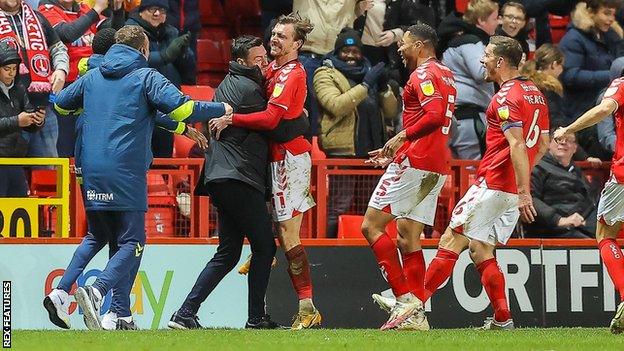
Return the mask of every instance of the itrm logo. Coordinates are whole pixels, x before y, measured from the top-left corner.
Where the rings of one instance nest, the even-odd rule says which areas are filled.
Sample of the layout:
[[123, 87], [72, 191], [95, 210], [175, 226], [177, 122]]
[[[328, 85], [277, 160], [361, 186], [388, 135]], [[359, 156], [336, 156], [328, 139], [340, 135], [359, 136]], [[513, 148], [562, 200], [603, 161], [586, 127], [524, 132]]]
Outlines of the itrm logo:
[[92, 201], [96, 201], [109, 202], [114, 200], [114, 196], [113, 193], [98, 193], [94, 190], [87, 190], [86, 193], [87, 200]]

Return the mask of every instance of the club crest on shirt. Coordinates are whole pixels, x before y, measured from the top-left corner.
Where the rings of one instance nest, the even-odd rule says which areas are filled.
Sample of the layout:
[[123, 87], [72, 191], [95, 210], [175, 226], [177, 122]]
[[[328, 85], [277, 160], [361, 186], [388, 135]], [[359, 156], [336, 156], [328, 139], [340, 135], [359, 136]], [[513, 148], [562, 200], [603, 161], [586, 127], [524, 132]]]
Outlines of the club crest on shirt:
[[502, 106], [497, 109], [497, 110], [499, 117], [503, 120], [507, 120], [509, 117], [509, 110], [508, 106]]
[[421, 89], [424, 95], [426, 96], [430, 96], [434, 94], [435, 90], [435, 89], [430, 79], [421, 83], [420, 84]]
[[284, 86], [285, 85], [281, 83], [277, 83], [274, 88], [272, 95], [273, 98], [276, 98], [280, 96], [283, 90]]

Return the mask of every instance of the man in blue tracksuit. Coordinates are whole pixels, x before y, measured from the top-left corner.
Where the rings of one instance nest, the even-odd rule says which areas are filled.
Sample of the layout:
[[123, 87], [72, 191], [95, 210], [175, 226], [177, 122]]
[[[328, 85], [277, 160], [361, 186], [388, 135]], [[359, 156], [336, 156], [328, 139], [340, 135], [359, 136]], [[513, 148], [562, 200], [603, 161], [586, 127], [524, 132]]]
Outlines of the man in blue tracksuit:
[[[156, 111], [167, 114], [176, 121], [203, 121], [233, 112], [228, 104], [193, 101], [182, 93], [157, 71], [148, 68], [149, 42], [141, 28], [136, 26], [125, 26], [115, 34], [116, 43], [107, 53], [101, 66], [92, 70], [59, 93], [55, 107], [62, 115], [82, 109], [81, 140], [76, 147], [77, 163], [81, 166], [83, 186], [89, 233], [78, 248], [66, 272], [67, 275], [74, 275], [76, 267], [84, 267], [95, 255], [93, 247], [105, 242], [112, 246], [117, 245], [118, 250], [110, 259], [105, 269], [92, 285], [78, 288], [75, 297], [84, 314], [85, 325], [90, 329], [101, 329], [100, 310], [103, 298], [110, 289], [133, 283], [140, 263], [145, 242], [145, 213], [147, 209], [147, 185], [146, 174], [152, 159], [150, 144]], [[61, 285], [43, 301], [52, 322], [62, 327], [69, 327], [68, 308], [69, 303], [67, 293], [70, 287]], [[128, 311], [118, 311], [120, 324], [126, 329], [134, 327], [127, 302]]]

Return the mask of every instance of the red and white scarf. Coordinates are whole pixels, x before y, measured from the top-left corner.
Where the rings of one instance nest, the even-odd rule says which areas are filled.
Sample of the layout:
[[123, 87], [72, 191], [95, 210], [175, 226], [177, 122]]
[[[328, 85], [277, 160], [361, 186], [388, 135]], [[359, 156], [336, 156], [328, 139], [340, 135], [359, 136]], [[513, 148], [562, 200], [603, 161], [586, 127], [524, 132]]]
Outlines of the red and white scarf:
[[17, 34], [13, 29], [9, 20], [3, 11], [0, 11], [0, 42], [4, 42], [18, 50], [20, 57], [24, 57], [21, 51], [23, 45], [26, 51], [30, 69], [22, 62], [20, 65], [20, 74], [29, 74], [32, 82], [28, 88], [29, 92], [51, 92], [51, 85], [49, 78], [52, 73], [50, 57], [43, 28], [35, 12], [26, 3], [22, 3], [21, 16], [22, 22], [23, 43], [20, 43]]

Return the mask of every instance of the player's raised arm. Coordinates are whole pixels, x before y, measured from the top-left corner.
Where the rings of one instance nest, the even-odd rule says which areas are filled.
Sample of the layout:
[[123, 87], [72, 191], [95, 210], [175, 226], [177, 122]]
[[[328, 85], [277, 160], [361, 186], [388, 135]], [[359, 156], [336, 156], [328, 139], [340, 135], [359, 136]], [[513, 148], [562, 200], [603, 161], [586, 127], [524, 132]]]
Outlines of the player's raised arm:
[[596, 106], [586, 112], [574, 122], [567, 127], [563, 127], [555, 131], [554, 136], [555, 140], [559, 141], [561, 139], [567, 134], [572, 134], [596, 124], [614, 112], [618, 107], [617, 102], [613, 99], [609, 98], [605, 98]]
[[511, 126], [504, 130], [504, 134], [510, 146], [510, 155], [514, 171], [518, 191], [519, 203], [519, 209], [523, 219], [529, 222], [533, 222], [537, 214], [533, 204], [530, 192], [530, 167], [526, 144], [522, 132], [522, 128]]

